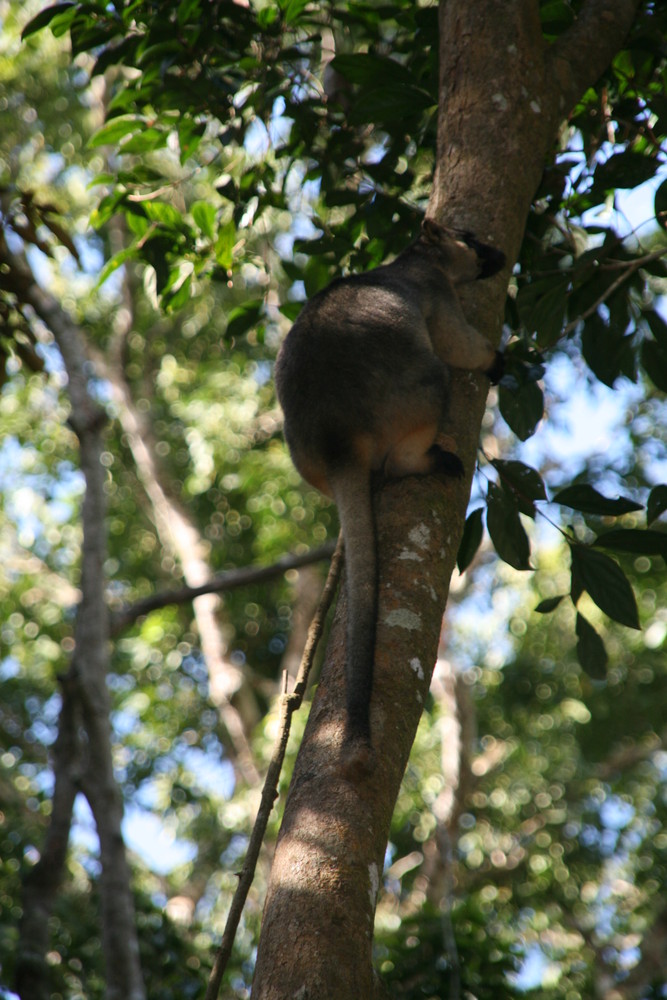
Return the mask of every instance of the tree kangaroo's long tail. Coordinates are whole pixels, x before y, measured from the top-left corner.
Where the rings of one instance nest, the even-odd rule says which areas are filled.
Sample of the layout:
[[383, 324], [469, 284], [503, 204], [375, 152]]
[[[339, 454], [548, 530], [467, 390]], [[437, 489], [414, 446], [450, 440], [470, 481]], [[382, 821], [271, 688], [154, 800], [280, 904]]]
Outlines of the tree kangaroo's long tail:
[[347, 707], [346, 738], [350, 741], [362, 741], [370, 745], [370, 725], [369, 712], [372, 692], [378, 597], [376, 535], [371, 496], [370, 470], [359, 467], [348, 467], [337, 471], [329, 476], [338, 510], [344, 539], [347, 598], [347, 626], [346, 681]]

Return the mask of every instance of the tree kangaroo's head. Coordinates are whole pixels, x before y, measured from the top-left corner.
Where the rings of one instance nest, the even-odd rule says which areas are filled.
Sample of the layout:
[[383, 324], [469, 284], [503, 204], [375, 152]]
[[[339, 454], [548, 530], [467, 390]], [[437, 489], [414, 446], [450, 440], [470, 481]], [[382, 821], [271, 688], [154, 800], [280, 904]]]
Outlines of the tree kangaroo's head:
[[453, 284], [458, 284], [477, 279], [490, 277], [499, 271], [504, 266], [505, 256], [503, 252], [480, 241], [470, 232], [446, 227], [429, 218], [425, 218], [422, 223], [420, 239], [431, 251], [435, 251], [438, 265]]

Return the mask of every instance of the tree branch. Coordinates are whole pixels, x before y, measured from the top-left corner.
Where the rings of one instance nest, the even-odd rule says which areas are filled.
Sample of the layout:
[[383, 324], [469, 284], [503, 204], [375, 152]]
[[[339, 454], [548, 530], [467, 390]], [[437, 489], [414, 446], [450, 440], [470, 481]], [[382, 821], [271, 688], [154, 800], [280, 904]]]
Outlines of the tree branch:
[[291, 569], [297, 569], [331, 557], [334, 553], [335, 543], [329, 542], [317, 548], [301, 554], [288, 554], [270, 565], [261, 567], [251, 566], [235, 569], [213, 577], [209, 582], [196, 587], [185, 586], [154, 594], [131, 604], [112, 614], [111, 625], [111, 635], [116, 635], [133, 623], [136, 619], [153, 611], [174, 604], [185, 604], [204, 594], [226, 592], [230, 590], [258, 583], [262, 583], [278, 578]]
[[620, 47], [629, 32], [641, 0], [587, 0], [572, 26], [558, 39], [545, 56], [547, 79], [555, 79], [557, 98], [557, 111], [560, 118], [566, 116], [586, 89], [595, 83], [608, 66], [612, 57]]
[[611, 283], [593, 304], [564, 327], [560, 336], [562, 338], [570, 334], [577, 326], [581, 322], [588, 318], [596, 312], [600, 305], [604, 304], [619, 287], [637, 270], [646, 265], [667, 255], [667, 248], [662, 248], [629, 262], [624, 263], [625, 269], [621, 275]]

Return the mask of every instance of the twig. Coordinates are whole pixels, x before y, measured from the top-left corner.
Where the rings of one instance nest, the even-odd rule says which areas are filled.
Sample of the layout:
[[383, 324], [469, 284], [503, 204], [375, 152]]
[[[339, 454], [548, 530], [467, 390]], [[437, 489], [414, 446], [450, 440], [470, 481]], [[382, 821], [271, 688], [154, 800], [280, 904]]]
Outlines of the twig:
[[316, 611], [311, 622], [294, 689], [290, 695], [284, 690], [280, 700], [280, 720], [279, 729], [263, 788], [257, 816], [251, 834], [247, 853], [230, 909], [220, 945], [214, 961], [204, 1000], [217, 1000], [221, 980], [230, 957], [238, 925], [248, 892], [252, 883], [260, 850], [273, 804], [278, 794], [277, 788], [290, 731], [292, 715], [302, 703], [315, 653], [323, 631], [325, 619], [339, 579], [343, 555], [342, 535], [339, 536], [326, 582]]
[[[139, 203], [154, 200], [158, 198], [194, 178], [197, 174], [211, 166], [222, 155], [222, 149], [220, 149], [205, 163], [199, 165], [183, 176], [166, 183], [150, 192], [140, 193], [133, 193], [128, 195], [128, 201]], [[119, 152], [123, 152], [121, 147]]]
[[613, 282], [595, 302], [582, 313], [566, 325], [562, 331], [561, 337], [565, 337], [574, 330], [579, 323], [590, 316], [616, 291], [619, 286], [637, 270], [643, 266], [651, 262], [667, 255], [667, 248], [663, 248], [647, 254], [629, 263], [627, 269]]
[[131, 604], [112, 614], [111, 623], [111, 634], [115, 636], [141, 616], [169, 605], [187, 603], [202, 595], [210, 593], [219, 593], [251, 584], [267, 582], [280, 576], [290, 569], [296, 569], [329, 558], [333, 555], [335, 546], [331, 541], [317, 548], [302, 554], [290, 554], [282, 557], [274, 563], [260, 567], [250, 566], [232, 570], [214, 577], [208, 582], [196, 587], [185, 586], [155, 594]]

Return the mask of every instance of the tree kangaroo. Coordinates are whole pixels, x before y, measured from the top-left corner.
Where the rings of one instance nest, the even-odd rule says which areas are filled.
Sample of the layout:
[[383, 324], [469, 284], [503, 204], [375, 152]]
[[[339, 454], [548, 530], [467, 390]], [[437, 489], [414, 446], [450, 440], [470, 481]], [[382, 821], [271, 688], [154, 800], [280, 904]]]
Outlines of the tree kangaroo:
[[369, 768], [372, 754], [369, 710], [371, 700], [377, 612], [377, 568], [376, 537], [371, 498], [371, 474], [378, 471], [389, 477], [440, 472], [457, 476], [464, 472], [460, 458], [437, 444], [447, 413], [449, 393], [448, 366], [485, 372], [493, 382], [502, 375], [502, 356], [464, 317], [455, 289], [461, 283], [494, 275], [505, 265], [504, 253], [477, 240], [472, 234], [446, 228], [426, 217], [417, 240], [391, 262], [365, 273], [335, 280], [306, 303], [279, 351], [275, 371], [276, 390], [284, 413], [285, 436], [296, 468], [307, 481], [336, 501], [345, 545], [347, 608], [346, 688], [347, 692], [346, 755], [355, 770]]

